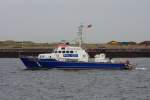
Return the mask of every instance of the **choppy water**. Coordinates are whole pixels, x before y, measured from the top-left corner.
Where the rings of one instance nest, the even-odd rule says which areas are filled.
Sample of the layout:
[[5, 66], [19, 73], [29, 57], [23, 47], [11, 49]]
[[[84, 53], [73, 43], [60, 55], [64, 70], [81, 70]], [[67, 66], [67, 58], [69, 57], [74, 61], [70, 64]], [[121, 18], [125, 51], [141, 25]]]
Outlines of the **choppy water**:
[[135, 58], [130, 59], [131, 62], [137, 64], [137, 69], [130, 71], [124, 70], [83, 70], [77, 71], [51, 70], [40, 70], [34, 71], [28, 70], [24, 70], [25, 68], [23, 64], [21, 63], [19, 59], [5, 58], [0, 58], [0, 100], [150, 100], [150, 58], [139, 58], [135, 59]]

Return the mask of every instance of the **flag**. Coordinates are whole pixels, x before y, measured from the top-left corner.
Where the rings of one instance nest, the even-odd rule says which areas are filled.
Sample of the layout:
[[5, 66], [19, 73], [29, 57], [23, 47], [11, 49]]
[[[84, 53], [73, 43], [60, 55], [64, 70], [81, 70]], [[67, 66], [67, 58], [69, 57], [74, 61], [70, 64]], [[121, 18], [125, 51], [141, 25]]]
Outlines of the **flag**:
[[87, 24], [87, 28], [91, 28], [92, 26], [90, 23], [88, 26]]

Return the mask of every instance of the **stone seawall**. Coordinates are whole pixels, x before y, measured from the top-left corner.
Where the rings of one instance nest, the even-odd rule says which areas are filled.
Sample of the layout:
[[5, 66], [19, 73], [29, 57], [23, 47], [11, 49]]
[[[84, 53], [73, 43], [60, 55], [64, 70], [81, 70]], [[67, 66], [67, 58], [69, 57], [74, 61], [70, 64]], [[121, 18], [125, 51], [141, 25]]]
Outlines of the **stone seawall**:
[[[144, 48], [132, 49], [134, 48], [128, 49], [130, 48], [126, 49], [109, 49], [104, 48], [100, 49], [88, 49], [86, 50], [90, 56], [90, 57], [94, 57], [95, 55], [100, 53], [102, 52], [106, 53], [106, 56], [111, 58], [126, 57], [124, 58], [128, 57], [126, 58], [137, 57], [150, 57], [150, 49]], [[47, 49], [49, 48], [43, 49], [38, 48], [22, 49], [13, 49], [1, 48], [0, 51], [0, 57], [3, 58], [17, 58], [22, 55], [32, 56], [36, 56], [41, 53], [51, 53], [53, 49]]]

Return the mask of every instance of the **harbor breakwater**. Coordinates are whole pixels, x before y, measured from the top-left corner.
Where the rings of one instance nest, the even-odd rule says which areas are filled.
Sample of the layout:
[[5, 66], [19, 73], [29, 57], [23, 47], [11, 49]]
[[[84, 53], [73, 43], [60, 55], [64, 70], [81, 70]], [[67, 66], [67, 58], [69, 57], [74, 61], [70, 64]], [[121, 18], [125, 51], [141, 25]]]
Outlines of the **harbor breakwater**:
[[[126, 58], [141, 57], [150, 57], [150, 48], [127, 48], [129, 49], [120, 48], [114, 49], [114, 48], [112, 49], [108, 48], [110, 49], [106, 48], [100, 48], [98, 49], [88, 49], [86, 50], [88, 53], [90, 57], [94, 57], [96, 54], [103, 53], [103, 52], [107, 54], [105, 55], [110, 58]], [[26, 49], [22, 48], [12, 48], [14, 49], [6, 48], [0, 48], [0, 58], [17, 58], [22, 55], [31, 56], [36, 56], [41, 53], [50, 53], [54, 50], [50, 48], [31, 48], [27, 49], [26, 47]]]

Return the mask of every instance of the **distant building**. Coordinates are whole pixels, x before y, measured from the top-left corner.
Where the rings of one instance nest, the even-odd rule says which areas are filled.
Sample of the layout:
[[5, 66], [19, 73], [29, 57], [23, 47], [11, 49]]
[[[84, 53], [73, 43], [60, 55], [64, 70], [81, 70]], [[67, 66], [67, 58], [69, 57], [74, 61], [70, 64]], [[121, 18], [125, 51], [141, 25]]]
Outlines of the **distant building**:
[[129, 45], [129, 42], [120, 42], [121, 45]]
[[119, 42], [115, 41], [111, 41], [106, 44], [115, 45], [119, 45], [121, 43]]
[[138, 43], [141, 45], [150, 45], [150, 41], [144, 41], [142, 42]]
[[136, 45], [137, 43], [132, 41], [130, 42], [120, 42], [121, 45]]

